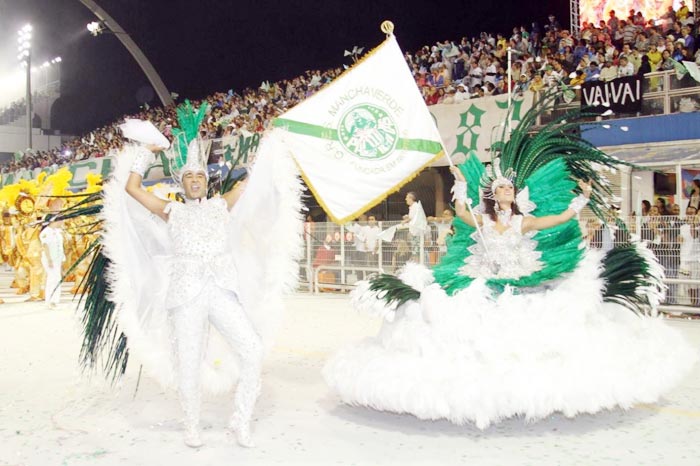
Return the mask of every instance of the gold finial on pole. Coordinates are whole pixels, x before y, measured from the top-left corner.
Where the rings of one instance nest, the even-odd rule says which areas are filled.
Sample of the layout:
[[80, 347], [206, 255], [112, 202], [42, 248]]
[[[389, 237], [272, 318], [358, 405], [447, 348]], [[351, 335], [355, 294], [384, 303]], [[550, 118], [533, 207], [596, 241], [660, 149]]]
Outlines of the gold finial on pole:
[[386, 20], [381, 23], [380, 27], [381, 31], [385, 33], [387, 36], [392, 35], [393, 35], [394, 27], [394, 23], [388, 20]]

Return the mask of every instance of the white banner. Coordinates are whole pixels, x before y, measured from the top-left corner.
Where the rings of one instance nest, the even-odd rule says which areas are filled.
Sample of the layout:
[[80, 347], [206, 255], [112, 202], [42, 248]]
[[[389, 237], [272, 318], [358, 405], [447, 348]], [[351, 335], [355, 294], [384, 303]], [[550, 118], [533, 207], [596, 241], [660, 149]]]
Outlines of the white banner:
[[328, 215], [336, 222], [343, 223], [353, 219], [383, 200], [390, 193], [396, 191], [422, 169], [443, 156], [440, 135], [417, 87], [395, 38], [391, 36], [356, 65], [319, 92], [276, 119], [274, 125], [285, 130], [283, 140], [296, 160], [307, 184]]
[[[455, 164], [462, 163], [470, 151], [475, 151], [481, 161], [489, 161], [491, 157], [489, 150], [492, 143], [500, 140], [505, 129], [508, 103], [506, 95], [474, 99], [457, 104], [439, 104], [428, 107], [436, 122], [445, 148]], [[516, 128], [522, 117], [532, 106], [534, 99], [534, 93], [527, 91], [523, 97], [517, 97], [512, 101], [511, 128]], [[448, 160], [444, 157], [436, 161], [432, 166], [441, 166], [448, 165]]]

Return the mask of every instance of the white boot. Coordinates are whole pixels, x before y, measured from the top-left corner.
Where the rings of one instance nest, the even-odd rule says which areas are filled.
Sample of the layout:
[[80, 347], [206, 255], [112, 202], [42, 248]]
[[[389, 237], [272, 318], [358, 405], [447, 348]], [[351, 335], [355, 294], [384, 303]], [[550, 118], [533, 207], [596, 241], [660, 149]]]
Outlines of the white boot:
[[202, 447], [203, 443], [201, 439], [199, 430], [197, 427], [191, 426], [191, 427], [185, 427], [184, 443], [188, 446], [192, 448], [197, 448]]
[[237, 443], [241, 446], [247, 448], [251, 448], [255, 446], [254, 442], [252, 441], [250, 428], [250, 424], [247, 422], [243, 422], [239, 420], [234, 416], [229, 423], [228, 430], [236, 435]]
[[244, 423], [237, 428], [236, 433], [237, 441], [240, 446], [247, 448], [251, 448], [256, 447], [251, 437], [250, 424], [248, 423]]

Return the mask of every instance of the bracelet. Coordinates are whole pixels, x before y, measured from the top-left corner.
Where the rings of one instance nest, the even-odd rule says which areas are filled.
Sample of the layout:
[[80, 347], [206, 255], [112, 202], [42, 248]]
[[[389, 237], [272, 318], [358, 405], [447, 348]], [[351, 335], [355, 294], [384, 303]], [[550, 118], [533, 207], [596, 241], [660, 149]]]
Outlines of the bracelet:
[[568, 208], [572, 210], [578, 215], [584, 207], [589, 203], [589, 198], [585, 197], [584, 195], [580, 194], [571, 201]]
[[455, 182], [451, 190], [453, 194], [452, 200], [455, 201], [467, 202], [467, 183], [464, 181], [455, 181]]
[[130, 171], [139, 174], [142, 178], [145, 173], [153, 162], [153, 156], [151, 152], [144, 148], [141, 148], [132, 165]]

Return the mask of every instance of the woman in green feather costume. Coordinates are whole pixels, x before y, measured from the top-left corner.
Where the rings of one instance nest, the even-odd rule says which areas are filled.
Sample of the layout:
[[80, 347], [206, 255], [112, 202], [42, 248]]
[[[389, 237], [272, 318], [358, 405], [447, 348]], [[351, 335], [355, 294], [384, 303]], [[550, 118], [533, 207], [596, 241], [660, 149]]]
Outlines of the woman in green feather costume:
[[612, 193], [608, 182], [594, 166], [613, 167], [622, 164], [586, 142], [577, 131], [579, 114], [566, 114], [538, 131], [533, 128], [538, 115], [550, 108], [551, 95], [529, 112], [507, 141], [495, 147], [501, 152], [488, 170], [473, 153], [459, 168], [454, 168], [456, 209], [455, 234], [442, 261], [432, 269], [409, 263], [397, 277], [382, 275], [358, 285], [352, 296], [354, 307], [385, 318], [379, 336], [346, 346], [330, 359], [323, 370], [327, 382], [345, 403], [400, 413], [410, 413], [422, 419], [446, 419], [457, 424], [472, 423], [482, 429], [513, 415], [536, 421], [558, 411], [568, 416], [656, 401], [690, 370], [698, 354], [678, 333], [655, 314], [663, 293], [663, 270], [642, 243], [623, 244], [606, 253], [585, 248], [576, 214], [587, 204], [594, 214], [601, 216]]

